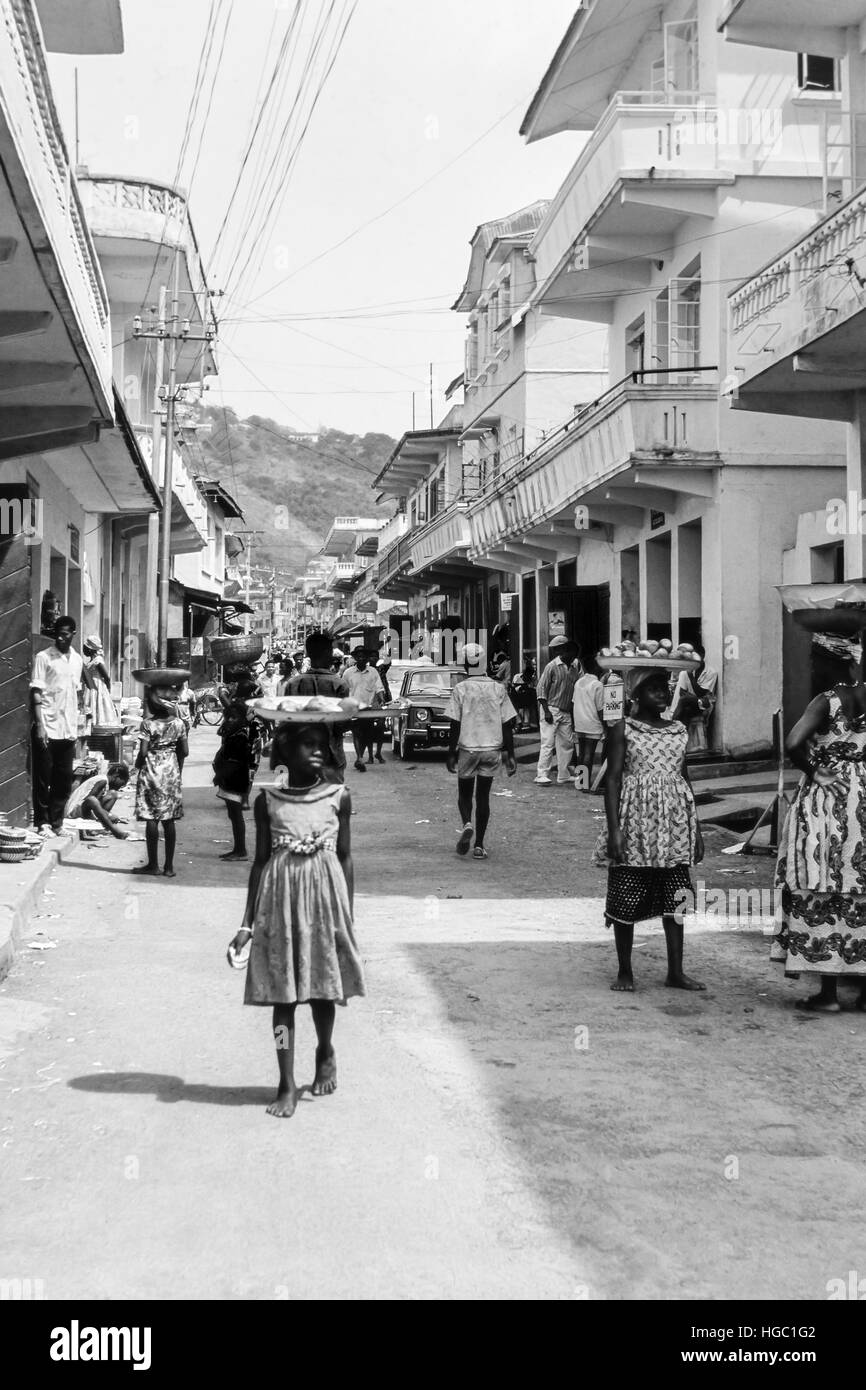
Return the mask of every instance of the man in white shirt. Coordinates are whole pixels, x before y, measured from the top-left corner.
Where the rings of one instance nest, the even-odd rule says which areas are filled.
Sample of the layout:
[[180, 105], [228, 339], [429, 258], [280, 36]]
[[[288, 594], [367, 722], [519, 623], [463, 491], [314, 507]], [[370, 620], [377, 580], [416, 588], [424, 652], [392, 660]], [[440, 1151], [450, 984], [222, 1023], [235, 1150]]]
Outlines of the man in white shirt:
[[[362, 647], [358, 647], [352, 653], [355, 665], [346, 669], [343, 678], [348, 686], [351, 699], [356, 699], [362, 707], [380, 707], [385, 701], [385, 690], [378, 670], [369, 664], [371, 653]], [[366, 765], [363, 758], [365, 742], [358, 728], [352, 730], [356, 753], [356, 771], [366, 771]]]
[[549, 660], [538, 681], [536, 692], [539, 709], [540, 749], [535, 783], [539, 785], [552, 785], [550, 773], [554, 758], [557, 766], [557, 784], [564, 785], [573, 783], [569, 770], [574, 754], [572, 715], [572, 702], [575, 683], [583, 671], [578, 660], [579, 652], [576, 643], [562, 636], [555, 636], [549, 644]]
[[34, 660], [30, 684], [33, 719], [33, 786], [35, 822], [38, 830], [46, 834], [49, 828], [56, 834], [62, 833], [64, 808], [72, 788], [75, 745], [78, 734], [79, 706], [83, 666], [82, 658], [71, 646], [77, 623], [70, 616], [61, 616], [54, 626], [54, 644], [38, 653]]
[[485, 652], [479, 644], [466, 644], [461, 654], [467, 677], [453, 685], [447, 712], [450, 722], [449, 750], [446, 764], [449, 772], [458, 776], [458, 807], [463, 826], [456, 848], [459, 855], [467, 854], [473, 834], [472, 817], [473, 797], [475, 802], [475, 843], [473, 858], [487, 859], [484, 840], [490, 814], [490, 795], [493, 777], [501, 763], [503, 751], [509, 777], [516, 772], [513, 741], [513, 722], [517, 715], [508, 697], [506, 686], [485, 675]]
[[279, 693], [279, 688], [282, 682], [276, 663], [272, 660], [268, 660], [265, 665], [264, 671], [258, 682], [266, 698], [275, 698]]

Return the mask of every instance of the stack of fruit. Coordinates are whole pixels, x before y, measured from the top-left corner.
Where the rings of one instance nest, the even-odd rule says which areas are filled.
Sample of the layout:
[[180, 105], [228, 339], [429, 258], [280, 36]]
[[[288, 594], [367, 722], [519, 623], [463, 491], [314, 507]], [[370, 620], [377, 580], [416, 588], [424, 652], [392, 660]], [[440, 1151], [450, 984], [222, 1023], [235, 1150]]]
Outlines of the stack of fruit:
[[639, 643], [624, 641], [612, 647], [603, 647], [598, 654], [597, 661], [600, 669], [618, 671], [649, 667], [678, 671], [693, 669], [699, 665], [701, 659], [690, 643], [682, 642], [675, 646], [670, 639], [664, 638], [659, 641], [648, 639]]

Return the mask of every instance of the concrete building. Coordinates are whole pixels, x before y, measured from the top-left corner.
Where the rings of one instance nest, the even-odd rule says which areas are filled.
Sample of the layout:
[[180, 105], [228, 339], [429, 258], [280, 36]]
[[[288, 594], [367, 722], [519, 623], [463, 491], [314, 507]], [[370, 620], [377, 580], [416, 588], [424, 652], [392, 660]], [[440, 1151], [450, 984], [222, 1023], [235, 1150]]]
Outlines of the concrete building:
[[799, 514], [821, 506], [844, 464], [844, 440], [817, 421], [748, 416], [728, 408], [727, 290], [754, 268], [757, 248], [779, 250], [813, 227], [824, 196], [841, 188], [840, 114], [809, 83], [809, 67], [794, 54], [732, 46], [717, 26], [717, 0], [680, 1], [623, 12], [612, 0], [592, 0], [579, 8], [546, 72], [520, 129], [529, 142], [567, 131], [589, 135], [526, 247], [536, 282], [526, 311], [555, 319], [561, 332], [602, 325], [608, 335], [607, 389], [563, 418], [558, 429], [527, 450], [495, 488], [469, 503], [469, 559], [518, 576], [520, 647], [542, 653], [553, 630], [569, 630], [588, 649], [623, 632], [704, 641], [708, 662], [720, 672], [719, 702], [711, 734], [717, 748], [738, 756], [767, 748], [773, 711], [781, 699], [781, 618], [774, 585], [782, 580], [782, 554], [794, 539]]
[[[866, 490], [866, 215], [866, 0], [823, 0], [819, 8], [799, 0], [787, 0], [783, 9], [771, 0], [739, 0], [728, 5], [720, 19], [720, 30], [736, 52], [747, 52], [756, 44], [777, 50], [783, 62], [808, 52], [808, 71], [833, 139], [833, 177], [826, 180], [821, 202], [806, 228], [776, 254], [770, 254], [730, 295], [730, 400], [736, 417], [750, 430], [767, 418], [784, 419], [795, 432], [818, 425], [840, 467], [828, 473], [823, 493], [802, 511], [785, 548], [780, 583], [804, 583], [863, 578], [866, 573], [866, 524], [863, 501]], [[808, 635], [783, 616], [783, 641], [776, 646], [783, 659], [786, 724], [790, 727], [812, 695]]]
[[0, 0], [0, 425], [0, 663], [0, 807], [13, 821], [26, 822], [30, 814], [29, 739], [29, 676], [34, 653], [48, 643], [54, 613], [69, 612], [83, 631], [101, 636], [116, 674], [124, 654], [129, 556], [128, 535], [157, 514], [160, 503], [148, 461], [130, 425], [122, 396], [113, 383], [109, 297], [83, 202], [68, 155], [51, 88], [45, 52], [109, 53], [122, 51], [120, 7], [111, 0], [71, 10], [58, 3]]
[[[79, 177], [82, 200], [108, 286], [111, 309], [113, 366], [132, 424], [157, 486], [163, 489], [165, 404], [159, 393], [168, 377], [168, 347], [164, 341], [137, 335], [138, 326], [149, 332], [167, 322], [177, 258], [180, 319], [194, 337], [178, 342], [177, 381], [193, 401], [205, 376], [216, 372], [212, 346], [194, 339], [215, 330], [206, 279], [185, 196], [179, 190], [150, 180], [85, 174]], [[179, 407], [172, 466], [172, 498], [169, 639], [194, 643], [198, 662], [205, 658], [200, 638], [217, 624], [204, 615], [217, 616], [224, 585], [224, 537], [226, 519], [242, 516], [235, 500], [218, 484], [201, 485], [193, 458], [194, 429], [184, 432], [183, 409]], [[127, 532], [130, 547], [128, 607], [120, 643], [126, 661], [121, 675], [125, 689], [132, 689], [131, 669], [154, 659], [157, 622], [158, 523], [153, 520]]]

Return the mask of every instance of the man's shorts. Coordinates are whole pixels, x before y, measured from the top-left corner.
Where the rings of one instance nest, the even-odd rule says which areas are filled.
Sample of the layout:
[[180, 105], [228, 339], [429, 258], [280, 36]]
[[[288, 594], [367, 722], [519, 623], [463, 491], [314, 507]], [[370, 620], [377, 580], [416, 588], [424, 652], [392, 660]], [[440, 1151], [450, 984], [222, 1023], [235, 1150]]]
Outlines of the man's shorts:
[[465, 778], [480, 777], [489, 779], [493, 778], [501, 763], [501, 751], [497, 749], [476, 750], [464, 749], [458, 749], [457, 778]]

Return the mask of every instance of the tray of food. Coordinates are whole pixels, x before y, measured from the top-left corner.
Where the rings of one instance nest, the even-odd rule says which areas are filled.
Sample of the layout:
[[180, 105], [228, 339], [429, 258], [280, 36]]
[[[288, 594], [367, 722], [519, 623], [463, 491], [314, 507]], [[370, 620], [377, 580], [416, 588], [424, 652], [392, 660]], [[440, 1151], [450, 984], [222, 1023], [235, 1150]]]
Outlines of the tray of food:
[[640, 643], [625, 641], [610, 647], [601, 648], [596, 658], [598, 666], [603, 670], [625, 671], [650, 667], [674, 671], [692, 670], [698, 668], [701, 658], [687, 641], [674, 646], [670, 639], [648, 640]]

